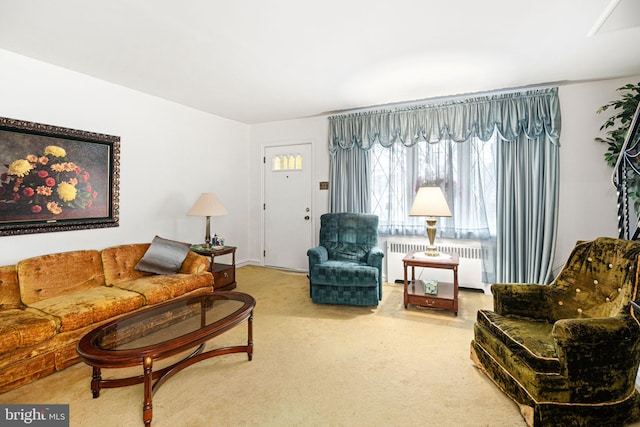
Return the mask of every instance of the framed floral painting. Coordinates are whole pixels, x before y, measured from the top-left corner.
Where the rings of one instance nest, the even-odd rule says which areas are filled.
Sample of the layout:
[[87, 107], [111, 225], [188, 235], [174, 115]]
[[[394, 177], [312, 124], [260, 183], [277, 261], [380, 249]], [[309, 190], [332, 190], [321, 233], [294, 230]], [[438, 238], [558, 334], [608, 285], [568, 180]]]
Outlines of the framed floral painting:
[[113, 136], [0, 117], [0, 236], [109, 227], [118, 227], [119, 195], [119, 171], [120, 137]]

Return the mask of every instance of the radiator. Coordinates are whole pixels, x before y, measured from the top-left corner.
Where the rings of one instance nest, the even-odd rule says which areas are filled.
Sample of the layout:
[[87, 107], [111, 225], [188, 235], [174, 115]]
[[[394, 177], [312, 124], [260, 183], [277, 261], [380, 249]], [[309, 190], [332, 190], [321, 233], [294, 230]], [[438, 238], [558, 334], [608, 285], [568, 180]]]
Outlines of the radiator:
[[[482, 290], [485, 294], [490, 294], [490, 284], [482, 283], [482, 250], [478, 241], [467, 241], [463, 243], [453, 240], [440, 240], [435, 241], [438, 251], [446, 253], [457, 253], [459, 257], [458, 280], [460, 287]], [[425, 251], [429, 245], [428, 241], [406, 238], [392, 238], [386, 241], [386, 263], [387, 283], [403, 282], [404, 278], [403, 264], [402, 260], [409, 251]], [[453, 274], [451, 270], [427, 268], [416, 268], [416, 278], [426, 280], [436, 280], [444, 282], [453, 282]], [[411, 273], [408, 269], [409, 279]]]

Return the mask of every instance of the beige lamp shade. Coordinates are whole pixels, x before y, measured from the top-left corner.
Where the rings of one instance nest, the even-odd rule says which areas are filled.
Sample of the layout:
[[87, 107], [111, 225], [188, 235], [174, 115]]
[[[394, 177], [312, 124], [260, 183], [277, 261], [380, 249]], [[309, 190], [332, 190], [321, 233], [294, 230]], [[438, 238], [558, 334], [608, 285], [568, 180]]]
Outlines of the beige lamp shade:
[[211, 216], [220, 216], [228, 214], [228, 212], [214, 193], [202, 193], [190, 210], [188, 211], [187, 215], [192, 216], [204, 216], [206, 219], [206, 223], [205, 240], [203, 246], [206, 250], [212, 248], [210, 228]]
[[429, 240], [429, 246], [424, 254], [431, 257], [436, 257], [440, 256], [434, 243], [437, 230], [436, 224], [437, 220], [436, 217], [451, 217], [452, 215], [447, 203], [444, 195], [440, 187], [420, 187], [417, 194], [409, 214], [411, 216], [426, 216], [426, 229]]
[[410, 211], [409, 216], [443, 217], [451, 217], [452, 215], [447, 203], [444, 195], [440, 187], [420, 187], [417, 194]]
[[192, 216], [221, 216], [229, 213], [214, 193], [202, 193], [192, 207], [188, 212], [187, 215]]

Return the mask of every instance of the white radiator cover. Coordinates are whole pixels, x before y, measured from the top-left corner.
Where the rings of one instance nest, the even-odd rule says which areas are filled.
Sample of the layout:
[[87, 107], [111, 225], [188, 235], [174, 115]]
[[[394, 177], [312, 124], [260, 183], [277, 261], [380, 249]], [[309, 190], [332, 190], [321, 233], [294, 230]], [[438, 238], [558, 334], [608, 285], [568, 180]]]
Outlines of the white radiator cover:
[[[482, 275], [481, 248], [479, 242], [466, 240], [462, 243], [456, 240], [437, 239], [435, 243], [438, 251], [445, 253], [457, 253], [459, 257], [458, 280], [460, 287], [482, 290], [486, 294], [490, 294], [490, 284], [482, 283]], [[394, 237], [387, 240], [385, 257], [386, 263], [387, 282], [391, 283], [404, 280], [403, 259], [409, 251], [425, 251], [429, 245], [428, 240], [410, 238]], [[444, 269], [422, 268], [415, 268], [416, 279], [428, 279], [451, 283], [453, 279], [453, 271]], [[409, 280], [412, 272], [408, 268]]]

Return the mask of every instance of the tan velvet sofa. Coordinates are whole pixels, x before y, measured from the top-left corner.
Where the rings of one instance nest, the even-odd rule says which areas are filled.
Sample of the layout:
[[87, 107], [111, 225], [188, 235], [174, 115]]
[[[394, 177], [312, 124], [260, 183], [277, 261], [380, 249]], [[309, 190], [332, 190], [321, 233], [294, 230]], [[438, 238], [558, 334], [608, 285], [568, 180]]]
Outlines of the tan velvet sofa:
[[23, 260], [15, 265], [0, 267], [0, 394], [65, 368], [79, 361], [76, 351], [76, 344], [82, 336], [97, 326], [122, 315], [178, 297], [198, 294], [212, 291], [213, 278], [209, 271], [209, 259], [193, 252], [188, 253], [177, 274], [160, 275], [136, 270], [135, 266], [145, 253], [150, 244], [131, 244], [112, 247], [101, 250], [84, 250], [40, 256]]

